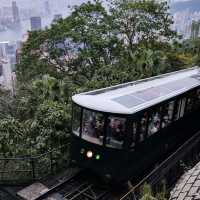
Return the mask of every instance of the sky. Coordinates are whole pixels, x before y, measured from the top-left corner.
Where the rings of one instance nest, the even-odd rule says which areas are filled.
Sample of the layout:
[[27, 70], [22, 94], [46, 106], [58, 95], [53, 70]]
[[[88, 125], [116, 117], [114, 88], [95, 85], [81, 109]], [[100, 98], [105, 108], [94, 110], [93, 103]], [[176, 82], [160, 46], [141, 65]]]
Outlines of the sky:
[[[46, 0], [15, 0], [17, 3], [19, 7], [24, 8], [30, 8], [30, 7], [32, 8], [43, 5]], [[48, 0], [52, 8], [53, 7], [58, 7], [58, 5], [61, 6], [63, 6], [79, 4], [85, 0]], [[0, 0], [0, 7], [6, 6], [10, 6], [13, 0]]]
[[[31, 7], [33, 6], [40, 5], [40, 4], [45, 2], [47, 0], [14, 0], [22, 7]], [[58, 4], [56, 5], [61, 4], [71, 5], [78, 4], [85, 1], [86, 0], [50, 0], [48, 1], [52, 3], [50, 4]], [[5, 6], [7, 6], [11, 4], [12, 0], [0, 0], [0, 7]], [[188, 1], [186, 0], [172, 0], [172, 2], [183, 1]]]

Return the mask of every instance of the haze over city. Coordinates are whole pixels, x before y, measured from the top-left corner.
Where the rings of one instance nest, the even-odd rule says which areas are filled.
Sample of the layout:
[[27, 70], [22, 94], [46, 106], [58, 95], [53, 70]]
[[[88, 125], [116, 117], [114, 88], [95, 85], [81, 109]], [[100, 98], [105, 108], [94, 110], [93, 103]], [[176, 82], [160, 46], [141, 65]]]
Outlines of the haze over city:
[[[71, 10], [70, 6], [79, 5], [84, 2], [88, 2], [86, 0], [35, 0], [0, 0], [0, 54], [5, 54], [1, 52], [6, 52], [6, 49], [10, 48], [10, 54], [8, 60], [10, 65], [15, 66], [16, 59], [15, 52], [19, 48], [22, 41], [26, 40], [28, 36], [28, 31], [40, 30], [50, 26], [52, 23], [61, 18], [64, 18], [70, 14]], [[190, 37], [191, 24], [193, 20], [200, 20], [200, 0], [170, 0], [167, 2], [171, 2], [172, 7], [171, 12], [173, 16], [174, 20], [174, 24], [172, 28], [182, 35], [186, 38]], [[11, 78], [6, 78], [8, 83], [10, 80], [9, 87], [11, 87]], [[188, 7], [187, 3], [191, 8], [192, 6], [192, 10], [187, 9]], [[11, 77], [7, 73], [4, 77]], [[4, 71], [8, 73], [8, 67]], [[10, 74], [12, 70], [9, 70]], [[106, 0], [102, 0], [103, 2]]]

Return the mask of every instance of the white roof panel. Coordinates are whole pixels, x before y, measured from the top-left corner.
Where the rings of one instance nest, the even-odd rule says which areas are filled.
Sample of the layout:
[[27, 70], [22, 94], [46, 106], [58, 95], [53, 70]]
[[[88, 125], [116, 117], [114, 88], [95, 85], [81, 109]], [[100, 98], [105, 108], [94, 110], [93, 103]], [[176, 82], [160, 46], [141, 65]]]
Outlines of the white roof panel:
[[122, 84], [115, 86], [76, 95], [73, 96], [72, 99], [75, 103], [81, 106], [91, 109], [104, 112], [123, 114], [132, 114], [139, 111], [173, 97], [185, 92], [195, 87], [200, 86], [200, 70], [197, 66], [193, 68], [179, 71], [158, 76], [128, 83]]

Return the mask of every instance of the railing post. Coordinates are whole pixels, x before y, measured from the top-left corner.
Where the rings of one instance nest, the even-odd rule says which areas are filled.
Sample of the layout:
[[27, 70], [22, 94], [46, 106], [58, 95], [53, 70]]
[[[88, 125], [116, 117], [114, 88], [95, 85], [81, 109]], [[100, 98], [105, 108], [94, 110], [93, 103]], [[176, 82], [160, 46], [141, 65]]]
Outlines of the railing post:
[[32, 156], [31, 158], [31, 162], [32, 172], [32, 179], [35, 180], [36, 179], [35, 172], [35, 160]]
[[52, 150], [50, 152], [50, 166], [51, 174], [53, 174], [53, 163]]

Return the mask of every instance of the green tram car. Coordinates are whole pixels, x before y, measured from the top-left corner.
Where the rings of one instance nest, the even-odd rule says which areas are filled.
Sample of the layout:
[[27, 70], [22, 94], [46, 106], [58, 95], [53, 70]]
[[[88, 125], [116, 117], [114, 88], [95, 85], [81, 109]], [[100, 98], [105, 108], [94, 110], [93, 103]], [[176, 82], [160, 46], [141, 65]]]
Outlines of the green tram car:
[[200, 126], [199, 112], [200, 106], [200, 69], [197, 67], [179, 71], [115, 86], [75, 95], [72, 97], [73, 103], [72, 136], [71, 134], [71, 161], [81, 167], [88, 169], [104, 180], [115, 182], [124, 182], [128, 180], [132, 177], [137, 177], [171, 153], [199, 130]]

